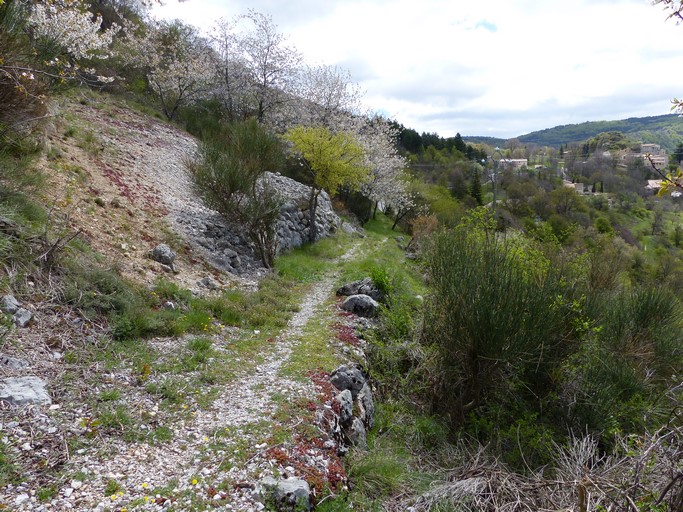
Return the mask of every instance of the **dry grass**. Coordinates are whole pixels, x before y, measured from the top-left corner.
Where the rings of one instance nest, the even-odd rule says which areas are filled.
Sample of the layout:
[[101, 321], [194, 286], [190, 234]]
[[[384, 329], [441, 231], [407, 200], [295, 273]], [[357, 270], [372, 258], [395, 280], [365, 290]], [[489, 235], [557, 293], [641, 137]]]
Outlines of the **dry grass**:
[[624, 438], [611, 456], [601, 453], [596, 440], [589, 436], [573, 439], [568, 447], [558, 447], [554, 470], [545, 468], [526, 475], [511, 472], [498, 460], [490, 456], [485, 448], [469, 449], [461, 445], [453, 455], [454, 459], [464, 461], [459, 467], [444, 472], [442, 478], [432, 484], [431, 488], [414, 501], [415, 510], [502, 511], [556, 512], [561, 511], [651, 511], [682, 510], [683, 501], [683, 428], [669, 425], [650, 435]]

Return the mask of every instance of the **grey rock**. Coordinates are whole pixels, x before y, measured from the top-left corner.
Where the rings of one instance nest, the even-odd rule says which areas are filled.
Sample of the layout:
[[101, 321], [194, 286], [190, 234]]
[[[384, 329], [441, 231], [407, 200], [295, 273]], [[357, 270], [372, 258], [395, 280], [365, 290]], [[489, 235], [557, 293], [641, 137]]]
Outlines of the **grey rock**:
[[14, 314], [20, 308], [20, 304], [17, 300], [13, 295], [4, 295], [0, 301], [0, 309], [5, 313], [10, 314]]
[[204, 278], [200, 280], [199, 280], [197, 284], [206, 288], [210, 290], [216, 290], [220, 289], [221, 285], [215, 279], [210, 276], [208, 276]]
[[[268, 181], [271, 186], [276, 189], [284, 202], [280, 208], [280, 218], [278, 222], [278, 251], [283, 252], [302, 245], [308, 241], [308, 227], [310, 223], [308, 213], [308, 207], [311, 189], [306, 185], [277, 174], [265, 173], [264, 179]], [[322, 192], [318, 198], [318, 206], [316, 212], [316, 223], [318, 227], [317, 239], [323, 238], [336, 231], [337, 227], [341, 224], [341, 220], [334, 211], [328, 193]]]
[[28, 363], [24, 360], [5, 355], [0, 355], [0, 365], [4, 366], [10, 369], [17, 370], [22, 369], [28, 367]]
[[367, 381], [358, 367], [351, 365], [342, 365], [333, 372], [330, 377], [330, 381], [335, 387], [341, 391], [349, 390], [351, 393], [354, 400]]
[[362, 421], [358, 418], [354, 417], [350, 425], [344, 430], [347, 440], [352, 445], [363, 449], [367, 449], [367, 433], [364, 425]]
[[342, 391], [342, 392], [335, 396], [334, 400], [339, 404], [339, 420], [342, 424], [346, 424], [353, 416], [353, 408], [354, 404], [353, 400], [353, 396], [350, 390], [348, 389]]
[[32, 313], [28, 310], [23, 308], [19, 308], [13, 315], [13, 321], [16, 326], [21, 328], [25, 328], [29, 323], [33, 317]]
[[266, 477], [261, 480], [257, 488], [259, 494], [264, 502], [275, 507], [275, 510], [282, 511], [292, 511], [311, 510], [310, 495], [310, 488], [307, 481], [292, 477], [284, 480], [277, 480], [272, 477]]
[[356, 397], [356, 403], [358, 412], [358, 416], [368, 429], [372, 428], [374, 421], [375, 407], [372, 392], [366, 381], [365, 384], [358, 393]]
[[371, 277], [367, 277], [363, 279], [345, 284], [336, 291], [336, 295], [341, 296], [366, 295], [377, 301], [382, 300], [383, 294], [373, 283]]
[[234, 250], [230, 248], [225, 248], [223, 251], [223, 253], [227, 258], [232, 259], [237, 258], [239, 257], [238, 253]]
[[167, 244], [159, 244], [150, 252], [150, 256], [153, 260], [170, 267], [173, 269], [173, 263], [177, 255]]
[[374, 299], [367, 295], [358, 294], [347, 297], [341, 305], [341, 308], [352, 313], [368, 318], [376, 316], [379, 305]]
[[48, 405], [52, 402], [45, 388], [47, 384], [41, 379], [34, 376], [26, 376], [28, 377], [6, 378], [0, 382], [0, 401], [5, 401], [18, 406], [38, 404], [39, 405]]

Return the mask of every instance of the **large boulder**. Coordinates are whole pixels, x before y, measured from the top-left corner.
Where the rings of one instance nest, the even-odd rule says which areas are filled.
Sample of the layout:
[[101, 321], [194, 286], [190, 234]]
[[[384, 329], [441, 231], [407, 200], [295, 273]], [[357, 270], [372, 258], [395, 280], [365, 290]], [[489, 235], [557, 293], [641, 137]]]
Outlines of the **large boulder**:
[[351, 422], [344, 430], [346, 437], [351, 445], [363, 449], [367, 449], [367, 433], [363, 422], [355, 416]]
[[375, 408], [372, 392], [368, 384], [366, 382], [365, 384], [358, 393], [356, 397], [356, 408], [358, 412], [358, 417], [368, 429], [373, 428]]
[[27, 327], [34, 315], [28, 310], [24, 308], [20, 308], [13, 314], [13, 321], [16, 326], [22, 328]]
[[330, 377], [330, 381], [338, 390], [342, 391], [349, 390], [354, 400], [367, 381], [366, 380], [361, 370], [357, 367], [353, 365], [342, 365], [333, 372]]
[[27, 362], [21, 359], [16, 358], [6, 355], [0, 354], [0, 365], [12, 370], [19, 370], [25, 368], [29, 366]]
[[265, 503], [270, 506], [279, 511], [299, 511], [311, 509], [310, 496], [310, 485], [304, 480], [292, 477], [282, 480], [277, 480], [272, 477], [265, 477], [259, 483], [258, 492]]
[[47, 405], [51, 404], [51, 399], [46, 390], [46, 383], [41, 379], [34, 376], [25, 376], [27, 377], [6, 378], [0, 382], [0, 401], [5, 401], [18, 406], [31, 405]]
[[338, 414], [340, 423], [345, 424], [353, 417], [354, 405], [353, 395], [349, 389], [345, 389], [334, 398], [335, 401], [338, 406], [339, 412]]
[[9, 294], [3, 296], [0, 300], [0, 310], [6, 313], [11, 315], [15, 314], [20, 307], [20, 304], [14, 296]]
[[353, 295], [346, 298], [340, 306], [344, 310], [363, 317], [370, 318], [375, 317], [380, 304], [370, 296], [361, 294]]
[[176, 257], [176, 253], [166, 244], [160, 244], [150, 251], [150, 255], [151, 259], [169, 267], [173, 269], [173, 264]]
[[[277, 223], [277, 232], [279, 247], [279, 251], [286, 251], [301, 246], [309, 240], [310, 226], [309, 217], [309, 203], [311, 192], [311, 187], [276, 173], [265, 173], [265, 178], [278, 193], [283, 201], [280, 211], [280, 217]], [[327, 192], [323, 191], [319, 194], [316, 215], [317, 239], [325, 238], [336, 231], [342, 224], [341, 219], [334, 212], [330, 198]]]
[[376, 301], [379, 301], [383, 299], [383, 294], [373, 283], [371, 277], [367, 277], [363, 279], [345, 284], [336, 291], [336, 295], [339, 296], [365, 295], [369, 296]]

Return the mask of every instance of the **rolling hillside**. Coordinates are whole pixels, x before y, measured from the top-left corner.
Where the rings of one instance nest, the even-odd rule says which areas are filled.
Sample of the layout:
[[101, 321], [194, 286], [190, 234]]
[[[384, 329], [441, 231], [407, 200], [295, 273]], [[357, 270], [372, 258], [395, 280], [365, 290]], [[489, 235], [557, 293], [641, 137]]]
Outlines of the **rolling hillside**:
[[[576, 124], [563, 125], [533, 132], [517, 137], [523, 143], [557, 147], [561, 144], [568, 144], [582, 142], [601, 133], [618, 131], [628, 135], [632, 139], [648, 143], [658, 143], [669, 151], [673, 151], [676, 145], [683, 140], [683, 119], [674, 114], [663, 115], [612, 121], [593, 121]], [[462, 138], [468, 143], [485, 143], [490, 144], [494, 142], [498, 145], [504, 144], [504, 140], [487, 137], [470, 136]]]

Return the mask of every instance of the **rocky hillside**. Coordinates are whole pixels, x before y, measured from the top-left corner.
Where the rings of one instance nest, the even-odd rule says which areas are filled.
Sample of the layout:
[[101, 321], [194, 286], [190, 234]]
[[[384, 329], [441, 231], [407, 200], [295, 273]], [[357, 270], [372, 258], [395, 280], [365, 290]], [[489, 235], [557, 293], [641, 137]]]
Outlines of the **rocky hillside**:
[[[193, 326], [177, 334], [144, 339], [120, 335], [127, 323], [120, 321], [115, 328], [59, 299], [64, 295], [28, 275], [21, 290], [4, 289], [1, 308], [15, 324], [0, 344], [0, 424], [3, 444], [0, 453], [0, 509], [53, 511], [208, 510], [261, 510], [274, 503], [297, 502], [306, 508], [347, 484], [341, 458], [351, 444], [364, 444], [365, 429], [372, 425], [373, 397], [363, 373], [363, 330], [378, 304], [364, 293], [377, 296], [369, 281], [352, 286], [344, 306], [333, 294], [350, 260], [375, 242], [346, 234], [330, 247], [326, 261], [304, 284], [288, 283], [264, 272], [238, 229], [207, 208], [194, 193], [183, 164], [194, 155], [196, 140], [173, 126], [132, 110], [110, 98], [89, 95], [56, 103], [53, 107], [54, 121], [46, 133], [46, 150], [38, 165], [49, 181], [41, 201], [48, 206], [51, 221], [67, 238], [75, 237], [84, 252], [159, 297], [159, 314]], [[286, 198], [278, 229], [282, 249], [298, 246], [307, 238], [306, 187], [278, 175], [270, 175]], [[326, 235], [344, 226], [324, 197], [320, 228]], [[259, 301], [268, 293], [282, 301], [277, 309]], [[235, 319], [228, 314], [232, 303], [240, 306], [244, 319]], [[215, 313], [197, 320], [200, 302]]]

